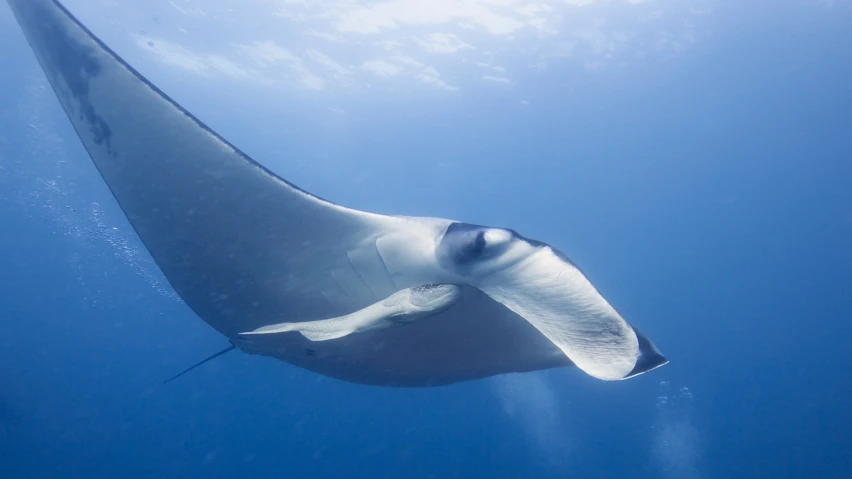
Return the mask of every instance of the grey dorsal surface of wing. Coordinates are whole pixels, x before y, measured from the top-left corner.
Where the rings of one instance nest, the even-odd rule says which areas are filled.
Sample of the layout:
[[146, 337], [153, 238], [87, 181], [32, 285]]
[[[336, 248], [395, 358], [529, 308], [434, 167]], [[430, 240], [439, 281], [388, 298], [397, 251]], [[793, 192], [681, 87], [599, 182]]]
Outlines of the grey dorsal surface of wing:
[[[434, 386], [510, 372], [530, 371], [573, 364], [603, 380], [634, 376], [665, 363], [665, 359], [647, 339], [640, 341], [636, 335], [564, 256], [547, 254], [549, 246], [494, 228], [470, 237], [477, 227], [442, 219], [376, 215], [336, 205], [301, 190], [249, 158], [160, 91], [101, 42], [56, 0], [8, 0], [17, 20], [84, 147], [128, 219], [173, 288], [200, 318], [231, 339], [243, 351], [275, 357], [321, 374], [356, 383], [392, 386]], [[263, 327], [274, 317], [294, 322], [315, 321], [350, 314], [404, 289], [431, 283], [459, 284], [461, 291], [457, 304], [425, 321], [416, 321], [405, 327], [369, 331], [333, 341], [313, 342], [300, 335], [259, 335], [247, 343], [239, 333]], [[597, 314], [591, 318], [577, 304], [578, 297]], [[530, 264], [554, 274], [540, 279]], [[560, 282], [566, 270], [578, 281]]]
[[[449, 221], [390, 217], [356, 211], [326, 202], [287, 183], [230, 145], [135, 71], [74, 18], [61, 4], [52, 0], [8, 0], [11, 7], [51, 85], [87, 152], [133, 227], [175, 291], [200, 318], [230, 338], [268, 323], [269, 318], [284, 317], [297, 322], [342, 315], [375, 302], [384, 294], [425, 282], [393, 267], [405, 256], [388, 237], [411, 226], [437, 236]], [[471, 288], [466, 288], [454, 315], [442, 314], [433, 321], [410, 325], [411, 335], [397, 333], [397, 329], [364, 334], [344, 343], [332, 341], [322, 348], [295, 334], [254, 341], [255, 352], [278, 358], [313, 371], [350, 382], [394, 386], [433, 386], [509, 372], [527, 371], [570, 364], [544, 337], [506, 308]]]

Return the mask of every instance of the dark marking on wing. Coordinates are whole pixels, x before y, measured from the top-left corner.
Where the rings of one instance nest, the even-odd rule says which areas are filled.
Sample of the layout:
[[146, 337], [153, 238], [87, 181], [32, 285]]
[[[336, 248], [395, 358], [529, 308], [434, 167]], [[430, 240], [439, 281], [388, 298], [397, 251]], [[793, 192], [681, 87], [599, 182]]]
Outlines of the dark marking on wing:
[[[92, 134], [92, 139], [97, 145], [106, 144], [111, 157], [115, 154], [110, 145], [111, 129], [107, 122], [97, 113], [89, 98], [89, 81], [99, 75], [102, 69], [101, 64], [95, 49], [77, 42], [60, 22], [51, 22], [50, 28], [43, 28], [43, 37], [54, 54], [58, 69], [44, 68], [45, 72], [53, 76], [55, 83], [59, 78], [66, 84], [73, 98], [79, 102], [80, 110], [80, 117], [88, 126]], [[31, 11], [23, 10], [23, 14], [38, 17], [51, 18], [43, 4], [33, 3]], [[65, 92], [53, 88], [57, 93], [65, 97], [67, 103], [72, 103]], [[65, 9], [57, 4], [60, 8]]]

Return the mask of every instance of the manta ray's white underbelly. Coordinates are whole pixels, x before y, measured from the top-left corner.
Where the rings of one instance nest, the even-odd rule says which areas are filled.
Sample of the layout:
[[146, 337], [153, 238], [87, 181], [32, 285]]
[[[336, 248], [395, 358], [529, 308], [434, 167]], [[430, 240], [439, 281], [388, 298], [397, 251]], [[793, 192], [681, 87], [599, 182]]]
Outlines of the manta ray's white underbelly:
[[[395, 225], [393, 230], [358, 242], [344, 251], [336, 252], [326, 257], [332, 259], [319, 267], [320, 276], [314, 284], [337, 315], [367, 308], [404, 289], [430, 284], [456, 284], [458, 278], [443, 271], [436, 263], [434, 252], [437, 239], [446, 229], [449, 222], [443, 219], [399, 217], [400, 223]], [[293, 284], [292, 288], [298, 288], [299, 284]]]

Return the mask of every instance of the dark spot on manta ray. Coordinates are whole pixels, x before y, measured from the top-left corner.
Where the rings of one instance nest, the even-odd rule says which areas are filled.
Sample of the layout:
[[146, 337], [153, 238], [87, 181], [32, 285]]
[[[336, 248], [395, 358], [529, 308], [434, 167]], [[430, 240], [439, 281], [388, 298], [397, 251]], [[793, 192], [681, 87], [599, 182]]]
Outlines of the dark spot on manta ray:
[[154, 42], [150, 41], [148, 41], [147, 44], [147, 46], [152, 47], [154, 47]]
[[[106, 144], [111, 155], [115, 155], [110, 146], [111, 129], [107, 122], [97, 113], [89, 98], [89, 81], [102, 73], [102, 66], [95, 49], [79, 42], [53, 12], [47, 9], [44, 4], [34, 3], [30, 10], [23, 10], [22, 15], [30, 14], [39, 19], [31, 24], [39, 25], [42, 30], [42, 37], [49, 47], [41, 50], [48, 52], [53, 56], [56, 68], [46, 68], [50, 75], [59, 80], [67, 86], [67, 91], [54, 90], [64, 98], [67, 104], [79, 103], [79, 117], [86, 122], [92, 134], [92, 139], [97, 145]], [[42, 61], [43, 65], [49, 64]]]
[[312, 349], [306, 347], [305, 354], [309, 356], [314, 356], [316, 355], [316, 351]]

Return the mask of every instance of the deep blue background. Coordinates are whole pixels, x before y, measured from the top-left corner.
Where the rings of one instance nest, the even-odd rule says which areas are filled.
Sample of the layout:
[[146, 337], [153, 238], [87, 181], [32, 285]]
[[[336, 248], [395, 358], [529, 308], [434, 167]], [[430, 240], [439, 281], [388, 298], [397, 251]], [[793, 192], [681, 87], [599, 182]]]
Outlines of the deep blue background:
[[714, 14], [724, 19], [713, 37], [680, 58], [647, 58], [605, 75], [575, 75], [559, 71], [519, 80], [535, 85], [526, 109], [484, 88], [455, 96], [369, 93], [341, 100], [358, 121], [332, 120], [308, 99], [266, 103], [231, 91], [211, 100], [212, 82], [161, 76], [143, 62], [140, 69], [222, 135], [299, 186], [340, 203], [377, 212], [437, 216], [512, 228], [565, 249], [620, 311], [653, 338], [672, 363], [629, 382], [603, 383], [567, 369], [418, 390], [364, 387], [331, 380], [270, 359], [230, 354], [165, 387], [160, 381], [227, 344], [171, 295], [87, 158], [4, 4], [0, 16], [0, 411], [0, 469], [3, 477], [703, 477], [850, 477], [852, 322], [852, 15], [846, 3], [829, 10], [804, 3], [748, 2], [749, 6], [719, 7]]

